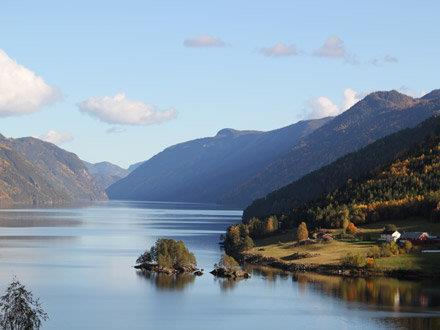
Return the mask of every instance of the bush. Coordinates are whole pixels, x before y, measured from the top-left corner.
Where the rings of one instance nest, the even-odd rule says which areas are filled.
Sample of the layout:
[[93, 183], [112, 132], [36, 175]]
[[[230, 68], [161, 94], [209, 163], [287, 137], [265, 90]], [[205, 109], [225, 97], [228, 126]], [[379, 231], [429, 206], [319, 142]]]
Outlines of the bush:
[[354, 235], [356, 233], [357, 229], [355, 225], [351, 222], [350, 222], [347, 227], [346, 230], [348, 234], [350, 234]]
[[413, 248], [413, 244], [409, 241], [405, 241], [403, 245], [403, 249], [406, 253], [410, 253], [411, 252]]
[[367, 254], [368, 257], [371, 258], [380, 258], [381, 256], [381, 250], [378, 246], [374, 246], [372, 247], [371, 247]]
[[369, 257], [367, 258], [366, 259], [366, 267], [370, 268], [374, 268], [375, 264], [375, 262], [374, 258]]
[[390, 232], [393, 232], [397, 230], [397, 229], [396, 225], [392, 224], [387, 224], [386, 226], [385, 224], [384, 231]]
[[360, 268], [358, 267], [364, 267], [366, 264], [366, 257], [361, 254], [355, 254], [349, 253], [344, 257], [342, 259], [342, 263], [344, 266]]
[[397, 243], [393, 241], [392, 240], [389, 244], [390, 246], [390, 250], [393, 255], [398, 255], [399, 253], [399, 247]]
[[393, 255], [398, 255], [399, 253], [399, 248], [396, 242], [392, 241], [393, 242], [382, 244], [381, 249], [381, 257], [389, 257]]
[[166, 268], [175, 268], [173, 269], [184, 267], [195, 267], [197, 264], [194, 254], [189, 251], [185, 245], [183, 241], [178, 241], [171, 239], [160, 239], [156, 241], [155, 245], [145, 252], [135, 261], [139, 264], [153, 262], [157, 263], [159, 267]]

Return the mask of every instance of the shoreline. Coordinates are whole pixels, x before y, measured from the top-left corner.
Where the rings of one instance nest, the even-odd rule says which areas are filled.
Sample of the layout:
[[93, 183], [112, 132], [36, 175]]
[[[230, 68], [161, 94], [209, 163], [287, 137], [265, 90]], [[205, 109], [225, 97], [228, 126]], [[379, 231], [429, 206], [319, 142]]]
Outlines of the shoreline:
[[440, 277], [440, 273], [430, 273], [417, 270], [408, 270], [402, 269], [390, 270], [386, 270], [362, 268], [348, 268], [341, 265], [319, 264], [312, 264], [290, 263], [274, 257], [268, 257], [256, 254], [248, 253], [245, 252], [240, 254], [240, 258], [247, 264], [258, 266], [268, 267], [291, 273], [306, 272], [310, 272], [324, 275], [328, 275], [357, 278], [385, 277], [408, 280], [420, 280]]

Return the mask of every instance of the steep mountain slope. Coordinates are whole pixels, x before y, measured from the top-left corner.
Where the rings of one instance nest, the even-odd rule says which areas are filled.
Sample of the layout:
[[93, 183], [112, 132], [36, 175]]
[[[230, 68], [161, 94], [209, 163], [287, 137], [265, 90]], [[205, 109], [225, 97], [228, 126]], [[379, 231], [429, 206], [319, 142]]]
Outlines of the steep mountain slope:
[[145, 162], [143, 161], [139, 162], [133, 164], [128, 167], [128, 172], [130, 173], [136, 169]]
[[83, 163], [75, 154], [66, 151], [52, 144], [33, 138], [7, 139], [0, 135], [0, 206], [7, 206], [16, 204], [33, 205], [57, 204], [75, 201], [101, 200], [106, 198], [105, 192], [99, 188]]
[[250, 178], [263, 169], [273, 160], [284, 154], [290, 149], [302, 138], [329, 121], [329, 117], [321, 120], [302, 121], [290, 126], [269, 132], [247, 131], [238, 131], [231, 129], [223, 129], [214, 137], [203, 138], [183, 143], [170, 147], [142, 164], [125, 178], [110, 186], [107, 190], [109, 197], [113, 199], [152, 200], [195, 202], [217, 202], [219, 196], [228, 192], [245, 180]]
[[125, 177], [131, 172], [116, 165], [109, 162], [101, 162], [93, 164], [88, 162], [84, 162], [89, 172], [95, 179], [100, 188], [104, 190], [108, 188], [112, 184]]
[[[356, 183], [366, 177], [380, 177], [374, 172], [383, 167], [387, 166], [412, 150], [420, 153], [424, 149], [438, 146], [440, 139], [440, 117], [433, 117], [426, 120], [414, 128], [402, 130], [379, 140], [353, 153], [347, 155], [321, 168], [282, 188], [271, 193], [264, 198], [254, 201], [244, 212], [243, 219], [249, 219], [255, 217], [263, 218], [273, 214], [287, 214], [297, 207], [332, 192], [334, 198], [328, 198], [332, 204], [337, 194], [337, 189], [346, 186], [344, 194], [355, 194], [356, 189], [363, 185]], [[372, 198], [376, 198], [381, 194], [382, 199], [388, 194], [382, 190], [379, 194], [370, 184], [370, 190], [364, 189], [361, 195], [367, 195]], [[431, 184], [439, 186], [440, 182], [438, 176], [437, 179], [431, 178]], [[401, 186], [406, 186], [405, 192], [409, 191], [413, 184], [407, 182]], [[393, 183], [399, 179], [411, 177], [410, 176], [391, 177]], [[361, 202], [366, 202], [368, 197], [363, 197]], [[393, 185], [389, 183], [387, 189], [392, 189]], [[412, 180], [420, 186], [421, 181]], [[439, 168], [437, 163], [437, 174]], [[375, 185], [377, 186], [377, 179]]]
[[415, 99], [394, 91], [387, 92], [376, 92], [367, 96], [345, 112], [304, 138], [291, 150], [280, 158], [276, 159], [262, 171], [231, 191], [221, 196], [220, 202], [226, 204], [235, 203], [239, 205], [247, 204], [254, 200], [259, 198], [325, 165], [350, 152], [355, 151], [380, 138], [407, 127], [412, 127], [431, 116], [440, 112], [440, 100], [438, 91], [434, 91], [422, 98]]

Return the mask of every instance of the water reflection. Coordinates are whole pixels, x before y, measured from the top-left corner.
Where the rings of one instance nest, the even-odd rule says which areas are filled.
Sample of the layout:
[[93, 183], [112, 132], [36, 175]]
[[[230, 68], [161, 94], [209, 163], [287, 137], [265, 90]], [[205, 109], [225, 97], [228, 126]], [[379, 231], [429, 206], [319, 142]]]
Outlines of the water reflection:
[[187, 274], [169, 275], [165, 274], [148, 272], [140, 270], [136, 272], [138, 276], [147, 280], [151, 283], [158, 289], [162, 291], [182, 291], [194, 282], [196, 276], [192, 274]]
[[434, 329], [440, 329], [440, 318], [426, 317], [393, 317], [391, 318], [385, 318], [376, 320], [380, 325], [386, 328], [403, 329], [417, 330]]
[[440, 285], [434, 281], [428, 282], [418, 282], [404, 281], [388, 278], [351, 278], [304, 273], [293, 274], [294, 281], [297, 281], [299, 286], [304, 293], [310, 288], [320, 292], [343, 300], [349, 302], [358, 302], [381, 309], [397, 311], [405, 311], [410, 309], [414, 311], [414, 308], [440, 310]]

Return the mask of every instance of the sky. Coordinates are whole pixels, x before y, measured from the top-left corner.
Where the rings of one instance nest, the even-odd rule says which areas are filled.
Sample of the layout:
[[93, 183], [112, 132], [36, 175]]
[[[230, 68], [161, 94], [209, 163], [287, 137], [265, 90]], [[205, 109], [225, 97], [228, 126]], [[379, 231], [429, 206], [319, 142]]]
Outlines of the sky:
[[438, 60], [440, 56], [440, 34], [438, 23], [440, 1], [276, 1], [227, 1], [166, 1], [110, 1], [40, 1], [0, 0], [0, 133], [8, 137], [35, 136], [54, 143], [90, 162], [109, 161], [124, 167], [147, 159], [171, 145], [200, 137], [213, 136], [222, 128], [269, 130], [289, 125], [300, 120], [339, 114], [369, 92], [394, 89], [417, 97], [440, 86], [438, 78]]

